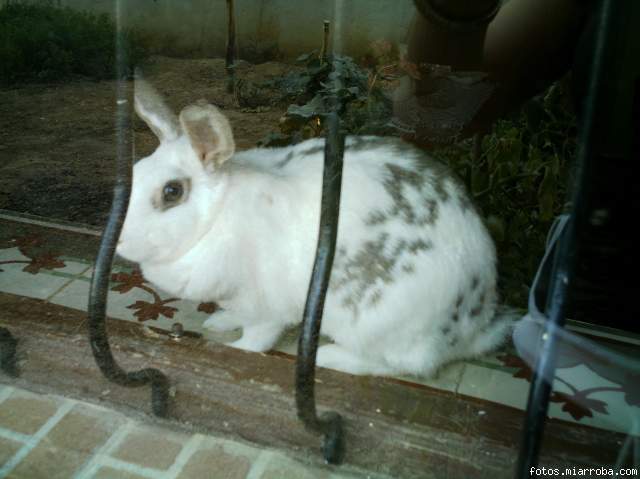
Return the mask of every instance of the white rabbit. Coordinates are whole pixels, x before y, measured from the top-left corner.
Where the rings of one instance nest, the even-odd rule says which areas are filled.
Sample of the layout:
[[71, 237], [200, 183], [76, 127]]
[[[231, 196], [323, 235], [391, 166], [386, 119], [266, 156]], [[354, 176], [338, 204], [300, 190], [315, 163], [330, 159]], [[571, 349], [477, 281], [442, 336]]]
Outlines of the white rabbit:
[[[290, 147], [236, 152], [230, 124], [217, 108], [202, 102], [184, 108], [178, 119], [149, 85], [138, 80], [135, 98], [136, 111], [161, 140], [156, 152], [135, 164], [130, 204], [117, 250], [122, 257], [139, 263], [145, 277], [170, 294], [197, 301], [216, 301], [223, 309], [206, 320], [203, 326], [219, 331], [243, 327], [243, 336], [231, 346], [253, 351], [269, 351], [286, 328], [301, 322], [318, 236], [324, 141], [316, 138]], [[398, 138], [347, 137], [344, 158], [343, 184], [336, 254], [324, 310], [322, 333], [335, 342], [318, 348], [317, 365], [353, 373], [385, 375], [407, 374], [430, 375], [446, 361], [480, 355], [502, 342], [511, 324], [496, 315], [496, 261], [493, 243], [464, 189], [445, 167]]]

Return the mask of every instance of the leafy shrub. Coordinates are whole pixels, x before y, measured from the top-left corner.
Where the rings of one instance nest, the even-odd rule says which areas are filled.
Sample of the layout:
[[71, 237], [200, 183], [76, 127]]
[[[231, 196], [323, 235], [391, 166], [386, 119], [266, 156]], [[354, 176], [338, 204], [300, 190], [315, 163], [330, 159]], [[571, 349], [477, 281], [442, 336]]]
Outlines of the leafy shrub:
[[[98, 15], [55, 6], [49, 0], [37, 3], [9, 2], [0, 8], [0, 82], [6, 85], [20, 82], [64, 80], [74, 75], [86, 76], [97, 80], [115, 78], [115, 24], [107, 14]], [[132, 65], [146, 55], [146, 49], [139, 33], [129, 29], [124, 34], [124, 47]]]
[[261, 145], [268, 146], [295, 143], [304, 139], [322, 134], [323, 122], [334, 100], [344, 108], [341, 112], [343, 129], [352, 134], [392, 134], [397, 132], [387, 124], [391, 111], [391, 102], [378, 87], [372, 89], [368, 72], [357, 65], [351, 57], [337, 55], [328, 55], [325, 62], [321, 62], [316, 51], [300, 56], [296, 61], [304, 66], [303, 70], [290, 73], [279, 79], [269, 81], [262, 85], [276, 87], [281, 93], [278, 101], [291, 102], [280, 125], [281, 132], [269, 135], [261, 141]]
[[545, 94], [529, 101], [519, 113], [510, 118], [497, 121], [491, 133], [483, 137], [479, 155], [474, 155], [472, 141], [436, 150], [435, 155], [447, 161], [465, 181], [471, 193], [487, 217], [487, 224], [497, 245], [501, 288], [504, 301], [510, 305], [525, 307], [529, 287], [544, 253], [547, 234], [554, 218], [564, 210], [568, 187], [571, 182], [571, 165], [576, 153], [576, 118], [569, 104], [569, 92], [563, 82], [555, 83]]

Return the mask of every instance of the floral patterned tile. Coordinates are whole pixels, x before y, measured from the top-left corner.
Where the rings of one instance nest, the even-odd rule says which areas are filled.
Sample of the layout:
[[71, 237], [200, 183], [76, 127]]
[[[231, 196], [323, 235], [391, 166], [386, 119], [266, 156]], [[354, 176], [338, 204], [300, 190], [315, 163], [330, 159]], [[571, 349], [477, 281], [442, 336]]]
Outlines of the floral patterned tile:
[[502, 371], [495, 369], [486, 368], [472, 364], [467, 364], [459, 384], [457, 392], [461, 394], [491, 401], [506, 405], [520, 409], [526, 409], [529, 388], [529, 384]]
[[146, 282], [138, 270], [131, 273], [121, 272], [112, 274], [110, 290], [108, 294], [108, 314], [113, 317], [141, 322], [156, 320], [160, 317], [172, 319], [178, 310], [173, 303], [180, 299], [173, 297], [169, 297], [157, 292], [150, 286]]
[[[85, 311], [87, 307], [92, 269], [87, 262], [49, 251], [44, 237], [32, 236], [11, 239], [0, 244], [0, 291], [48, 300], [54, 303]], [[634, 418], [640, 417], [640, 375], [626, 377], [612, 376], [615, 381], [602, 378], [608, 371], [601, 365], [591, 365], [584, 363], [557, 370], [549, 416], [595, 426], [625, 432]], [[224, 343], [230, 342], [240, 337], [240, 332], [216, 333], [202, 328], [203, 322], [217, 310], [215, 304], [190, 302], [166, 295], [150, 285], [135, 268], [116, 264], [111, 277], [107, 314], [112, 317], [132, 321], [154, 328], [170, 330], [175, 322], [181, 323], [184, 331], [203, 335], [208, 340]], [[522, 409], [526, 407], [532, 371], [515, 352], [511, 345], [507, 345], [498, 352], [476, 360], [454, 363], [444, 367], [436, 377], [428, 380], [412, 377], [402, 377], [398, 379], [487, 400]], [[283, 336], [276, 349], [287, 354], [296, 355], [298, 334], [296, 327]]]
[[13, 294], [23, 295], [39, 299], [47, 299], [66, 285], [77, 275], [85, 271], [89, 266], [81, 262], [69, 260], [61, 257], [59, 253], [51, 251], [46, 247], [46, 239], [36, 235], [14, 238], [0, 244], [0, 291]]
[[210, 341], [223, 344], [233, 342], [241, 337], [241, 331], [220, 332], [216, 332], [203, 328], [203, 324], [217, 308], [213, 303], [198, 303], [191, 301], [179, 300], [171, 303], [172, 307], [176, 309], [173, 316], [159, 314], [157, 318], [151, 322], [145, 323], [151, 326], [167, 330], [171, 330], [173, 325], [177, 323], [181, 324], [184, 330], [193, 333], [201, 335], [206, 339]]
[[[569, 367], [557, 368], [550, 400], [549, 416], [615, 431], [628, 432], [631, 424], [640, 422], [640, 374], [614, 375], [619, 382], [612, 381], [595, 372], [594, 368], [605, 371], [600, 364], [590, 365], [588, 358], [583, 363]], [[528, 390], [533, 374], [532, 370], [520, 357], [508, 351], [496, 356], [503, 362], [504, 370], [493, 369], [494, 380], [486, 380], [487, 371], [475, 370], [468, 366], [469, 375], [464, 375], [458, 392], [484, 398], [525, 409], [528, 396]], [[513, 396], [514, 391], [524, 388], [524, 401], [520, 404], [515, 400], [504, 397], [493, 385], [497, 381], [506, 385], [507, 396]]]
[[[175, 298], [157, 290], [145, 280], [137, 269], [117, 265], [113, 268], [108, 295], [107, 314], [112, 317], [127, 320], [170, 331], [175, 323], [180, 323], [185, 331], [203, 335], [210, 340], [224, 343], [233, 341], [240, 336], [240, 332], [230, 333], [216, 333], [204, 329], [202, 325], [210, 315], [216, 311], [217, 307], [214, 303], [198, 303]], [[90, 279], [93, 272], [91, 267], [77, 280], [52, 298], [52, 302], [77, 309], [86, 310], [90, 286]]]
[[74, 260], [64, 257], [58, 252], [49, 250], [46, 246], [46, 240], [40, 236], [28, 236], [14, 239], [0, 245], [0, 271], [4, 266], [13, 265], [21, 267], [22, 271], [34, 275], [41, 273], [60, 273], [70, 275], [76, 275], [85, 271], [90, 266], [85, 263]]
[[559, 369], [555, 379], [548, 416], [577, 421], [583, 424], [629, 433], [635, 417], [635, 421], [640, 421], [640, 385], [636, 382], [621, 385], [608, 380], [595, 373], [585, 363], [572, 368]]
[[66, 265], [62, 268], [53, 270], [52, 272], [46, 271], [43, 273], [47, 274], [65, 274], [74, 276], [81, 275], [88, 270], [91, 269], [91, 264], [77, 259], [65, 256], [60, 256], [59, 259]]
[[39, 299], [46, 299], [69, 283], [72, 280], [66, 275], [52, 275], [38, 274], [42, 269], [51, 267], [61, 269], [66, 265], [60, 261], [52, 262], [47, 265], [44, 261], [38, 262], [22, 254], [15, 247], [8, 250], [0, 250], [0, 291], [8, 293], [27, 296]]
[[0, 267], [0, 291], [12, 294], [26, 296], [38, 299], [46, 299], [62, 288], [71, 281], [67, 278], [47, 275], [32, 275], [23, 271], [22, 265], [10, 264], [2, 264]]
[[427, 379], [413, 376], [399, 377], [397, 378], [405, 381], [419, 384], [438, 389], [453, 392], [457, 392], [459, 386], [468, 364], [463, 361], [456, 361], [446, 365], [439, 370], [433, 378]]
[[[291, 355], [297, 355], [298, 344], [299, 334], [299, 328], [295, 327], [297, 328], [292, 328], [285, 332], [274, 349], [281, 352]], [[329, 339], [321, 335], [318, 345], [321, 346], [330, 343]]]
[[[139, 270], [122, 268], [111, 275], [111, 285], [108, 298], [108, 314], [114, 317], [135, 321], [159, 328], [170, 330], [174, 323], [180, 322], [183, 329], [201, 334], [205, 332], [202, 327], [203, 322], [218, 308], [214, 303], [198, 303], [182, 300], [158, 291], [144, 279]], [[217, 339], [226, 340], [227, 336], [212, 334]]]
[[84, 311], [86, 311], [88, 307], [89, 289], [89, 282], [77, 279], [72, 281], [64, 288], [59, 291], [49, 299], [50, 302], [56, 304]]

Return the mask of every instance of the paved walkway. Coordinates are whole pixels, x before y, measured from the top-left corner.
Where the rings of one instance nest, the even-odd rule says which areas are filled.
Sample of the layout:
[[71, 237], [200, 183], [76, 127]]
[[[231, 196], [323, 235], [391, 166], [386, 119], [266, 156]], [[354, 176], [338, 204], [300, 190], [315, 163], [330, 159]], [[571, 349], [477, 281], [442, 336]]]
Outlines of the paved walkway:
[[185, 433], [133, 419], [115, 411], [87, 403], [53, 395], [36, 394], [9, 386], [0, 386], [0, 478], [47, 479], [201, 479], [206, 478], [227, 479], [334, 479], [381, 476], [343, 471], [334, 467], [319, 468], [288, 457], [279, 452], [208, 435]]

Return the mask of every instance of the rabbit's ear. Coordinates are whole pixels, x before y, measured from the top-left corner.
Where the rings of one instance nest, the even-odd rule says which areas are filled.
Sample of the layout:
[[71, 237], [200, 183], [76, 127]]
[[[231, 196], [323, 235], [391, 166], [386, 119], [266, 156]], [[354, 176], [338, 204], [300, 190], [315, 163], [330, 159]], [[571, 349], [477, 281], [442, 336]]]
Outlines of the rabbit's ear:
[[138, 76], [135, 81], [135, 110], [159, 139], [161, 143], [170, 140], [176, 139], [180, 134], [180, 128], [178, 120], [174, 112], [168, 107], [155, 89], [147, 82]]
[[188, 135], [192, 147], [205, 167], [209, 169], [214, 169], [220, 166], [234, 154], [235, 146], [231, 127], [226, 117], [214, 106], [201, 101], [196, 104], [185, 107], [180, 114], [180, 122], [184, 132]]

